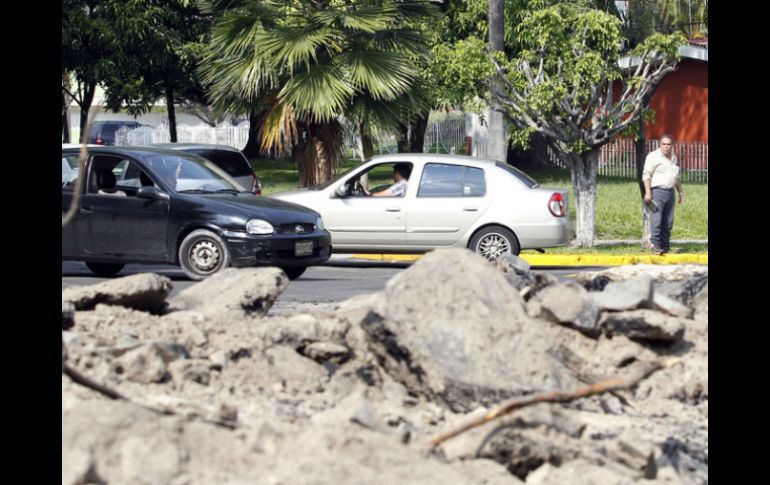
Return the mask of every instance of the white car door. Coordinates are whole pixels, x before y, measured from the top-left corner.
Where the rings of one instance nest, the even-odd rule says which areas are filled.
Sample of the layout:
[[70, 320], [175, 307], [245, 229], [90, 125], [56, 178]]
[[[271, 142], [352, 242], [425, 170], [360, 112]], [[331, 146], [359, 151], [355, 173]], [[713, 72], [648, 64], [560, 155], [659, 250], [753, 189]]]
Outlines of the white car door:
[[484, 170], [480, 168], [456, 164], [434, 163], [428, 162], [424, 166], [417, 189], [409, 205], [406, 236], [407, 246], [429, 246], [436, 247], [455, 245], [484, 212], [489, 205], [491, 198], [488, 190]]
[[[410, 196], [410, 187], [404, 197], [374, 197], [353, 195], [342, 197], [333, 194], [325, 201], [321, 210], [326, 228], [332, 234], [332, 244], [336, 246], [353, 246], [365, 248], [400, 246], [406, 243], [406, 206], [407, 200]], [[349, 183], [362, 172], [358, 172], [332, 187], [330, 193], [334, 194], [336, 187]]]

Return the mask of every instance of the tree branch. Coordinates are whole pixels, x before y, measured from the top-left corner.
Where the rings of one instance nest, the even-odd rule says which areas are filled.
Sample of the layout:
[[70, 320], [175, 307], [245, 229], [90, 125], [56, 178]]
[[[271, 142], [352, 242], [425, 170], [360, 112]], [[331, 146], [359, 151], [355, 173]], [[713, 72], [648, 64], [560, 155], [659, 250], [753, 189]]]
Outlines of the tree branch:
[[461, 424], [445, 433], [438, 435], [431, 440], [433, 447], [466, 431], [482, 425], [495, 419], [508, 414], [514, 411], [534, 404], [548, 402], [552, 403], [561, 402], [568, 402], [588, 396], [630, 388], [634, 386], [658, 370], [671, 365], [660, 360], [645, 364], [634, 374], [626, 378], [617, 378], [606, 380], [602, 382], [579, 388], [571, 392], [565, 392], [557, 391], [538, 394], [522, 398], [515, 398], [507, 401], [491, 410], [484, 415]]

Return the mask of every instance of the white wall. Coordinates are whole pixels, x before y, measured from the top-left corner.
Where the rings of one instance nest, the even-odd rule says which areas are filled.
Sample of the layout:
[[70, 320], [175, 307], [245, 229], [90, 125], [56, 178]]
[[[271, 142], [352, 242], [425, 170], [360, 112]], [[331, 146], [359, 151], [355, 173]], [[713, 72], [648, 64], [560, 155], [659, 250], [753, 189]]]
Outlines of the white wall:
[[[155, 127], [161, 124], [163, 121], [168, 122], [167, 112], [165, 107], [155, 107], [152, 112], [139, 116], [135, 118], [127, 113], [123, 112], [115, 113], [98, 108], [92, 108], [91, 113], [92, 121], [107, 120], [132, 120]], [[79, 139], [80, 127], [80, 108], [74, 102], [69, 108], [70, 141], [76, 143]], [[200, 119], [192, 115], [182, 112], [177, 108], [176, 115], [177, 126], [184, 124], [193, 126], [206, 125]]]

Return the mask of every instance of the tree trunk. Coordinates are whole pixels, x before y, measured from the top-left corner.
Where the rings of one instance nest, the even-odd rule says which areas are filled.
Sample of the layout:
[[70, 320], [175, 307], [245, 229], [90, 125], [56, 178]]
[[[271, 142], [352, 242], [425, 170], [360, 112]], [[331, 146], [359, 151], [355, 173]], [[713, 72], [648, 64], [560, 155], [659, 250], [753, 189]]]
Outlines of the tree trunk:
[[359, 135], [361, 140], [363, 160], [367, 160], [371, 159], [374, 154], [374, 140], [369, 131], [365, 129], [363, 123], [359, 125]]
[[252, 107], [249, 112], [249, 133], [247, 142], [243, 150], [244, 155], [249, 159], [251, 159], [259, 157], [261, 153], [261, 145], [259, 137], [259, 131], [262, 120], [262, 112], [257, 111], [256, 109]]
[[[506, 162], [506, 156], [505, 129], [502, 108], [500, 104], [490, 92], [490, 102], [488, 136], [488, 157], [497, 161]], [[489, 37], [488, 49], [491, 53], [504, 50], [504, 0], [489, 0], [488, 5]], [[493, 89], [498, 92], [502, 92], [502, 82], [496, 74], [492, 81]]]
[[408, 153], [410, 149], [409, 138], [409, 126], [400, 122], [397, 128], [396, 135], [397, 147], [398, 153]]
[[410, 153], [423, 153], [424, 149], [424, 141], [429, 119], [429, 112], [419, 114], [415, 120], [411, 124], [411, 138], [409, 142], [409, 149]]
[[590, 247], [594, 245], [595, 231], [595, 205], [597, 190], [597, 172], [599, 152], [599, 148], [593, 148], [579, 155], [568, 154], [571, 160], [571, 176], [576, 205], [576, 241], [578, 246], [586, 246]]
[[166, 99], [168, 114], [169, 124], [170, 140], [173, 144], [177, 142], [176, 120], [175, 109], [174, 92], [172, 86], [166, 86]]
[[62, 143], [70, 143], [70, 136], [68, 114], [68, 107], [69, 103], [67, 103], [66, 94], [62, 91]]
[[642, 180], [642, 175], [644, 163], [646, 156], [646, 134], [643, 120], [640, 117], [638, 124], [638, 137], [635, 141], [635, 162], [636, 176], [639, 186], [641, 199], [642, 231], [642, 240], [641, 245], [644, 250], [650, 247], [651, 228], [650, 227], [650, 215], [646, 205], [643, 200], [645, 191], [644, 184]]
[[299, 156], [298, 165], [300, 174], [299, 187], [314, 187], [319, 185], [331, 178], [342, 157], [342, 127], [336, 119], [328, 122], [317, 124], [311, 124], [306, 127], [307, 136], [298, 152]]
[[88, 143], [89, 113], [90, 109], [95, 93], [96, 85], [94, 84], [84, 83], [83, 99], [79, 102], [80, 110], [80, 143]]

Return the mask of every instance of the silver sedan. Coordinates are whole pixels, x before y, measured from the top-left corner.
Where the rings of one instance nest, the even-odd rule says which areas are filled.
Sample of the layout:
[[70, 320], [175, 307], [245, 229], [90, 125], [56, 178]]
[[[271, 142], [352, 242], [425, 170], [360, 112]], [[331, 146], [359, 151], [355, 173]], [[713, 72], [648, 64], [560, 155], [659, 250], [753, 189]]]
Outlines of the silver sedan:
[[466, 247], [493, 261], [505, 253], [518, 254], [521, 249], [537, 249], [567, 245], [570, 241], [567, 190], [542, 188], [524, 172], [503, 163], [464, 156], [427, 154], [394, 154], [374, 157], [319, 187], [271, 194], [276, 198], [306, 206], [320, 213], [331, 235], [334, 252], [386, 253], [422, 253], [441, 247]]

